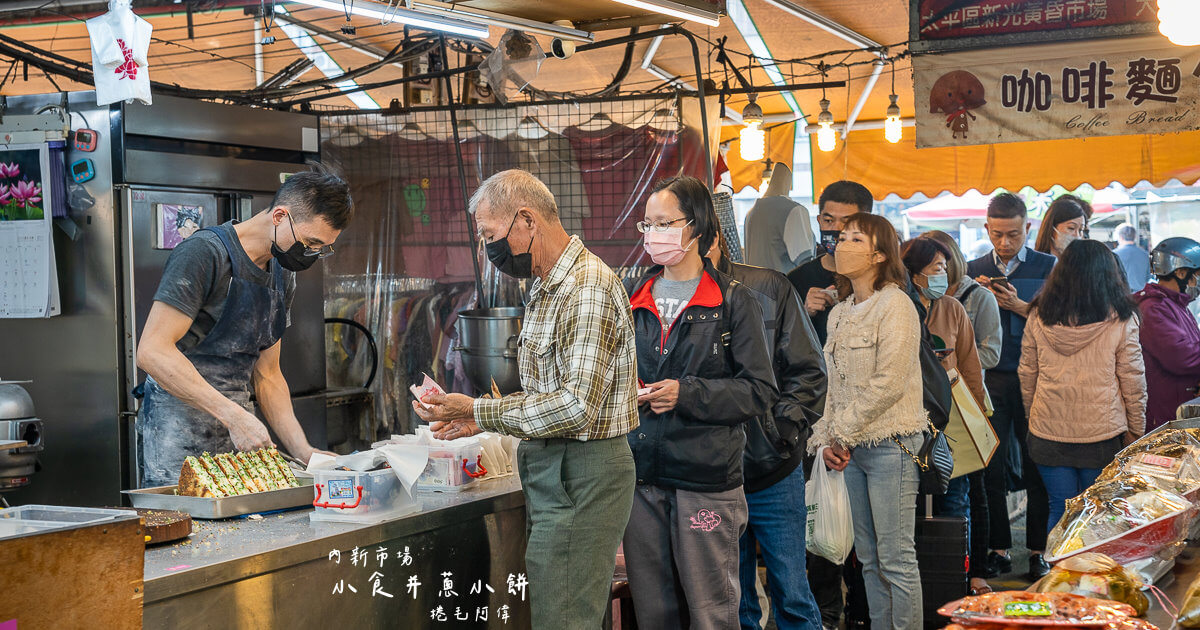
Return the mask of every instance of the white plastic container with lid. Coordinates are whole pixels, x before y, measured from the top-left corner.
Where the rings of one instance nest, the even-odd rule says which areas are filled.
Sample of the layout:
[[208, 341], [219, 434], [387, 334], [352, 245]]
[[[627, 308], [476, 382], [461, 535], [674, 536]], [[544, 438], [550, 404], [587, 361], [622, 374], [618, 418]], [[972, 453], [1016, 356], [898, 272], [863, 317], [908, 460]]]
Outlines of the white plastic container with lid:
[[424, 471], [417, 481], [416, 490], [424, 492], [457, 492], [474, 487], [487, 472], [482, 465], [482, 444], [475, 436], [448, 441], [432, 439], [425, 445], [428, 450], [428, 462]]
[[417, 512], [420, 508], [391, 468], [380, 470], [365, 472], [319, 469], [311, 471], [314, 477], [314, 511], [310, 515], [311, 521], [373, 523]]

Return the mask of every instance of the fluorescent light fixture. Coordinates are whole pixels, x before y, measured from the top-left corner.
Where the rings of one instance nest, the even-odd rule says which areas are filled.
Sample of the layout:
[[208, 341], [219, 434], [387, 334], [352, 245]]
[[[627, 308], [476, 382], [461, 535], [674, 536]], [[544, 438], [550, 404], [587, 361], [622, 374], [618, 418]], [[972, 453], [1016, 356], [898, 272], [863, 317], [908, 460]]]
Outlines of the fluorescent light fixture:
[[[343, 70], [329, 54], [316, 42], [308, 31], [294, 24], [280, 20], [276, 24], [306, 56], [312, 61], [313, 65], [327, 77], [332, 78], [343, 74]], [[368, 94], [364, 91], [358, 91], [344, 95], [361, 109], [380, 109], [379, 104]], [[341, 90], [350, 90], [358, 87], [358, 83], [351, 79], [338, 82], [335, 86]], [[278, 12], [282, 7], [277, 6]]]
[[289, 1], [343, 13], [348, 8], [355, 15], [387, 21], [393, 20], [414, 27], [460, 35], [466, 37], [485, 39], [489, 37], [489, 30], [486, 25], [428, 14], [396, 6], [390, 8], [386, 5], [365, 0], [356, 0], [354, 4], [323, 0], [291, 0]]
[[[774, 62], [768, 60], [773, 57], [770, 50], [758, 31], [742, 0], [728, 0], [727, 9], [730, 18], [757, 59], [759, 66], [766, 74], [774, 85], [780, 86], [788, 84], [782, 73]], [[781, 95], [793, 113], [803, 115], [800, 106], [791, 92], [782, 92]]]
[[590, 43], [594, 41], [594, 35], [589, 32], [554, 24], [549, 24], [467, 6], [450, 4], [418, 1], [412, 3], [413, 8], [422, 13], [435, 14], [452, 18], [459, 17], [463, 19], [550, 37], [582, 43]]
[[710, 11], [706, 11], [668, 0], [615, 0], [625, 5], [686, 20], [692, 21], [714, 27], [719, 26], [719, 14]]

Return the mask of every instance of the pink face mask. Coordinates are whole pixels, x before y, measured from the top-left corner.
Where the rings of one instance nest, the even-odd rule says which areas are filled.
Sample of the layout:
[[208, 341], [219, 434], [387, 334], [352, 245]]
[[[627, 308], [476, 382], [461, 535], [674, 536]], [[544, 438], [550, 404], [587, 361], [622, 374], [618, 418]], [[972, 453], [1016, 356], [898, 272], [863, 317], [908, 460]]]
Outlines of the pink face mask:
[[664, 232], [659, 232], [652, 230], [643, 235], [643, 246], [655, 264], [668, 267], [678, 264], [684, 257], [696, 239], [691, 240], [686, 247], [682, 246], [684, 228], [669, 228]]

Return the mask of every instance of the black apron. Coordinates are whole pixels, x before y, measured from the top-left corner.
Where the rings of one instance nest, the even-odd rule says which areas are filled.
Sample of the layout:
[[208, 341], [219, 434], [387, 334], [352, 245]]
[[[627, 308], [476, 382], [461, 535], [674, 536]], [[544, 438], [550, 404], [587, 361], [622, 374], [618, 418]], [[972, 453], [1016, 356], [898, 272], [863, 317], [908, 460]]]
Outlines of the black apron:
[[[257, 284], [244, 266], [244, 254], [234, 246], [225, 227], [207, 228], [219, 237], [231, 262], [231, 279], [229, 289], [221, 315], [206, 336], [193, 348], [184, 353], [203, 378], [222, 394], [251, 412], [250, 387], [253, 369], [261, 353], [279, 341], [286, 326], [287, 312], [284, 275], [277, 261], [271, 261], [272, 286]], [[228, 431], [216, 418], [185, 403], [166, 391], [152, 377], [147, 377], [137, 423], [140, 487], [153, 487], [176, 484], [185, 457], [207, 451], [215, 453], [233, 451], [234, 447]]]

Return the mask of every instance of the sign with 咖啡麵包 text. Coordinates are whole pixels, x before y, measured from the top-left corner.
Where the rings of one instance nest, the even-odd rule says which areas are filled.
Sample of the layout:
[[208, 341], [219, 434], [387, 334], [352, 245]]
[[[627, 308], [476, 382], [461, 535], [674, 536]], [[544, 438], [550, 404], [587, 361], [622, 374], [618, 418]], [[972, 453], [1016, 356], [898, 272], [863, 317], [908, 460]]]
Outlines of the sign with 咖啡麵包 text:
[[1160, 36], [1085, 41], [916, 56], [913, 61], [916, 134], [918, 148], [985, 144], [1095, 136], [1172, 133], [1200, 129], [1200, 48], [1175, 47]]

